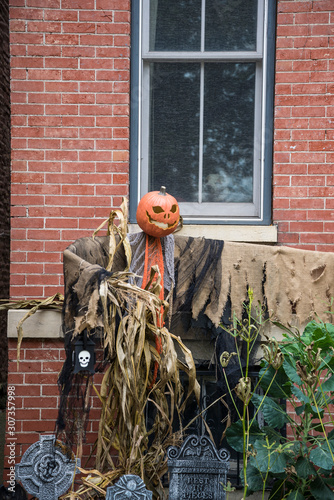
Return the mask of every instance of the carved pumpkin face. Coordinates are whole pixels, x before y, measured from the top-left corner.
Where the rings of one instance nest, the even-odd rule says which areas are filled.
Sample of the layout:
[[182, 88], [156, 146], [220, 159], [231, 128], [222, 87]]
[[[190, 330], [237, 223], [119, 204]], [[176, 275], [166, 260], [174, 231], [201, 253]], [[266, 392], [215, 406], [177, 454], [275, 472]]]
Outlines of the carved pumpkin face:
[[178, 203], [174, 197], [165, 192], [165, 188], [161, 187], [160, 192], [156, 191], [150, 192], [143, 196], [138, 205], [136, 217], [138, 224], [143, 231], [153, 237], [162, 237], [172, 233], [176, 228], [178, 224], [180, 216]]

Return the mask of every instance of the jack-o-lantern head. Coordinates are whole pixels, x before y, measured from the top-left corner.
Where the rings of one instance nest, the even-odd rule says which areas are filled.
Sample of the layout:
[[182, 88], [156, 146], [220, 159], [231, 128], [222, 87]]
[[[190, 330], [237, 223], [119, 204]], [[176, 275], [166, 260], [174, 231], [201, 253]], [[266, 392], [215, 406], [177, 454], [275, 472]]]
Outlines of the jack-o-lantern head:
[[172, 233], [176, 228], [180, 218], [179, 207], [175, 198], [167, 193], [163, 185], [159, 191], [150, 192], [143, 196], [139, 202], [136, 215], [138, 225], [147, 234], [154, 237], [162, 237]]

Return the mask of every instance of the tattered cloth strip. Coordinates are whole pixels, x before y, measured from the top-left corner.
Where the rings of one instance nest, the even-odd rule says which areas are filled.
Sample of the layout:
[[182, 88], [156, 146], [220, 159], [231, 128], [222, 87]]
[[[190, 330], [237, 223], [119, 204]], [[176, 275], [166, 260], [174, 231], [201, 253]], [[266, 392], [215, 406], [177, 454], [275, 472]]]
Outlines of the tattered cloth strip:
[[[334, 292], [334, 253], [316, 252], [285, 247], [226, 242], [187, 237], [176, 234], [175, 239], [174, 264], [175, 268], [175, 282], [173, 306], [173, 314], [185, 312], [195, 320], [204, 314], [213, 325], [218, 326], [224, 313], [234, 311], [241, 319], [243, 304], [247, 299], [247, 287], [254, 289], [254, 300], [265, 304], [273, 318], [285, 324], [296, 318], [302, 323], [314, 317], [315, 313], [325, 321], [332, 321], [332, 316], [328, 312]], [[110, 274], [106, 269], [109, 260], [108, 249], [108, 237], [81, 238], [67, 248], [64, 253], [65, 294], [63, 317], [63, 325], [67, 358], [60, 377], [60, 384], [63, 389], [58, 424], [58, 430], [64, 429], [65, 422], [71, 407], [65, 402], [70, 390], [71, 383], [68, 378], [71, 374], [71, 341], [76, 330], [76, 326], [86, 314], [92, 301], [96, 307], [94, 327], [103, 325], [103, 310], [98, 299], [100, 285], [104, 278]], [[126, 266], [126, 261], [122, 246], [114, 257], [112, 272], [123, 271]], [[85, 389], [82, 394], [84, 412], [88, 410]], [[78, 395], [80, 382], [76, 380], [77, 386], [76, 390]], [[76, 434], [74, 421], [71, 434]], [[131, 236], [132, 242], [136, 241], [137, 236]], [[74, 411], [72, 416], [74, 420], [78, 414]], [[81, 387], [86, 386], [86, 381], [82, 381]], [[86, 317], [88, 325], [91, 318]], [[96, 324], [96, 317], [101, 319]], [[139, 241], [144, 237], [138, 235]]]
[[318, 315], [323, 321], [332, 321], [332, 315], [328, 312], [331, 307], [331, 300], [334, 296], [334, 252], [318, 252], [291, 248], [284, 246], [271, 246], [241, 243], [226, 242], [222, 258], [222, 285], [220, 291], [219, 302], [215, 311], [210, 304], [207, 309], [206, 314], [217, 324], [228, 298], [231, 300], [231, 308], [240, 319], [242, 312], [242, 306], [247, 297], [247, 288], [251, 287], [254, 291], [254, 300], [265, 304], [272, 318], [284, 324], [288, 324], [295, 318], [302, 324]]
[[[129, 234], [128, 237], [130, 243], [132, 255], [130, 270], [137, 275], [136, 282], [137, 286], [142, 287], [142, 280], [144, 273], [146, 242], [147, 235], [150, 241], [155, 239], [142, 232], [137, 233]], [[164, 286], [165, 290], [170, 291], [174, 282], [174, 237], [172, 234], [160, 239], [162, 248], [164, 268]]]
[[[315, 313], [325, 320], [329, 320], [331, 316], [326, 313], [330, 307], [331, 299], [334, 295], [334, 253], [303, 250], [288, 247], [226, 242], [175, 235], [174, 265], [175, 269], [175, 284], [173, 306], [173, 313], [184, 311], [190, 312], [195, 320], [202, 311], [215, 326], [219, 325], [225, 309], [230, 300], [231, 308], [241, 319], [243, 303], [247, 300], [247, 287], [253, 288], [255, 300], [266, 304], [270, 313], [276, 320], [286, 324], [295, 316], [302, 323], [313, 317]], [[100, 280], [96, 276], [103, 276], [108, 259], [108, 237], [77, 239], [64, 253], [65, 295], [64, 322], [64, 333], [73, 332], [75, 327], [75, 318], [87, 312], [88, 302], [92, 295], [92, 288], [97, 287]], [[126, 260], [121, 247], [114, 259], [113, 271], [124, 270]], [[131, 242], [136, 241], [136, 236], [131, 235]]]

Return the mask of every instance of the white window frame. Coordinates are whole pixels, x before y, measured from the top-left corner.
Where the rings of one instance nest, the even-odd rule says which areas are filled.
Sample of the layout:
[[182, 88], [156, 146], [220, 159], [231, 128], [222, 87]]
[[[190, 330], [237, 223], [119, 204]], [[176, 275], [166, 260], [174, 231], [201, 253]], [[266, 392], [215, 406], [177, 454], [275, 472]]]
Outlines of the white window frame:
[[[267, 94], [267, 41], [268, 19], [268, 3], [273, 0], [258, 0], [258, 22], [256, 51], [224, 52], [204, 52], [203, 47], [205, 19], [202, 15], [202, 46], [200, 52], [154, 52], [149, 50], [149, 0], [138, 0], [139, 23], [138, 30], [138, 94], [137, 111], [138, 115], [137, 138], [137, 161], [132, 157], [132, 169], [136, 163], [137, 177], [136, 187], [131, 189], [132, 198], [135, 194], [136, 201], [131, 203], [133, 207], [148, 190], [148, 182], [149, 168], [148, 164], [149, 138], [148, 134], [150, 113], [149, 106], [149, 66], [151, 62], [200, 62], [202, 75], [205, 62], [254, 62], [256, 66], [255, 89], [254, 152], [253, 181], [253, 203], [180, 203], [180, 210], [186, 224], [267, 224], [272, 214], [268, 215], [268, 176], [265, 172], [265, 142], [268, 138], [267, 111], [266, 104]], [[205, 0], [202, 0], [202, 9], [205, 9]]]

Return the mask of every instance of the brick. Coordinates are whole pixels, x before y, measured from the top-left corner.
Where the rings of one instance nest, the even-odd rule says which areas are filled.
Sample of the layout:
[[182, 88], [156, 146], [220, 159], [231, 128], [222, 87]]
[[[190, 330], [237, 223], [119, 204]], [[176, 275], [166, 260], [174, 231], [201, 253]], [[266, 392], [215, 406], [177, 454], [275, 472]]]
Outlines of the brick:
[[[16, 360], [14, 361], [9, 361], [9, 370], [12, 372], [17, 373], [15, 372], [24, 373], [40, 373], [41, 371], [41, 363], [36, 361], [20, 361], [19, 364], [19, 370], [17, 370], [17, 365]], [[18, 402], [17, 400], [16, 403]]]
[[[118, 186], [114, 185], [109, 185], [111, 186], [105, 185], [106, 186], [97, 185], [96, 188], [96, 195], [99, 196], [123, 195], [126, 196], [128, 191], [128, 190], [127, 186], [121, 186], [123, 185]], [[101, 205], [105, 205], [105, 203], [98, 203]], [[110, 205], [110, 200], [109, 203]]]
[[[39, 385], [30, 385], [28, 386], [16, 386], [15, 389], [15, 396], [35, 396], [39, 397], [41, 394], [41, 386]], [[14, 360], [15, 358], [16, 360], [16, 354], [15, 356]]]
[[48, 45], [65, 45], [74, 46], [79, 44], [79, 35], [69, 34], [59, 34], [53, 35], [45, 34], [45, 44]]
[[79, 84], [78, 82], [45, 82], [45, 91], [48, 92], [60, 92], [65, 94], [62, 97], [68, 92], [78, 92]]
[[300, 142], [289, 140], [291, 141], [275, 141], [275, 150], [276, 152], [281, 151], [289, 151], [293, 152], [298, 151], [308, 151], [309, 147], [309, 143], [306, 141], [298, 141]]
[[34, 421], [29, 421], [23, 422], [23, 431], [26, 432], [33, 431], [39, 433], [47, 432], [50, 433], [54, 432], [55, 427], [55, 423], [51, 421], [45, 420], [32, 420]]
[[[70, 231], [68, 234], [69, 236], [66, 240], [63, 233], [63, 240], [58, 242], [54, 242], [48, 241], [45, 242], [45, 249], [47, 252], [52, 251], [61, 252], [61, 253], [76, 239], [81, 236], [74, 237], [70, 237], [70, 233]], [[47, 296], [53, 295], [54, 293], [58, 293], [58, 292], [63, 294], [64, 291], [62, 287], [58, 287], [56, 291], [53, 293], [51, 293]], [[92, 236], [90, 233], [88, 236]]]
[[29, 161], [29, 170], [39, 172], [59, 172], [61, 169], [61, 163], [59, 162], [53, 162], [49, 161], [45, 162], [41, 161], [37, 162]]
[[309, 146], [310, 151], [333, 151], [334, 141], [310, 141]]
[[75, 58], [71, 58], [51, 57], [53, 58], [47, 58], [45, 61], [45, 67], [48, 68], [68, 68], [77, 69], [78, 67], [78, 62]]
[[15, 251], [35, 251], [42, 252], [44, 247], [43, 242], [39, 241], [28, 241], [27, 242], [25, 238], [21, 238], [17, 241], [13, 240], [15, 239], [13, 237], [11, 244], [12, 250]]
[[285, 245], [290, 244], [294, 244], [299, 243], [299, 234], [297, 233], [280, 233], [278, 236], [278, 243], [285, 244]]
[[19, 218], [13, 219], [11, 224], [13, 228], [29, 228], [43, 228], [44, 226], [44, 219], [39, 219], [35, 218], [33, 219], [25, 217], [21, 217]]
[[79, 183], [82, 184], [91, 184], [95, 185], [100, 184], [111, 184], [112, 180], [111, 174], [98, 174], [94, 173], [90, 174], [85, 173], [87, 174], [79, 174]]
[[121, 161], [128, 162], [129, 160], [129, 152], [127, 151], [114, 151], [112, 155], [113, 162], [114, 161]]
[[280, 1], [278, 2], [278, 6], [277, 8], [279, 13], [282, 12], [310, 12], [313, 10], [313, 6], [314, 2], [310, 1], [294, 1], [292, 2], [289, 0], [285, 1]]
[[25, 407], [28, 408], [52, 408], [57, 407], [57, 397], [44, 396], [43, 398], [39, 397], [28, 397], [24, 398]]
[[284, 198], [280, 199], [277, 198], [273, 200], [273, 209], [286, 209], [290, 208], [290, 201], [288, 198]]
[[29, 139], [28, 142], [28, 147], [32, 149], [37, 149], [35, 150], [42, 149], [44, 150], [49, 149], [60, 149], [60, 140], [56, 139]]
[[[50, 386], [42, 386], [42, 396], [57, 396], [58, 394], [58, 389], [57, 385], [52, 385], [54, 386], [48, 385]], [[55, 427], [55, 423], [51, 421], [45, 421], [48, 422], [51, 426]]]
[[96, 127], [104, 127], [108, 128], [119, 127], [128, 127], [129, 125], [129, 117], [127, 116], [122, 117], [118, 116], [109, 116], [105, 117], [101, 116], [97, 116], [96, 119]]
[[64, 151], [62, 150], [56, 151], [49, 150], [45, 152], [45, 159], [48, 161], [55, 161], [53, 160], [60, 161], [77, 161], [78, 159], [78, 152], [76, 151]]
[[294, 19], [296, 24], [304, 24], [308, 25], [319, 24], [328, 24], [329, 22], [329, 13], [327, 12], [310, 12], [306, 13], [296, 13], [294, 17]]
[[91, 33], [95, 33], [97, 32], [97, 28], [95, 23], [88, 23], [90, 22], [82, 23], [78, 22], [74, 23], [68, 22], [63, 24], [63, 32], [66, 33], [80, 33], [84, 34]]
[[62, 143], [62, 147], [66, 149], [83, 150], [85, 150], [94, 149], [95, 145], [93, 140], [87, 140], [89, 139], [83, 140], [78, 140], [72, 139], [74, 140], [68, 139], [63, 139]]
[[62, 188], [62, 194], [65, 195], [71, 195], [69, 196], [76, 195], [94, 195], [94, 189], [95, 191], [94, 185], [83, 185], [79, 184], [81, 185], [63, 185]]
[[[45, 273], [48, 274], [52, 274], [61, 275], [63, 272], [63, 265], [61, 262], [57, 264], [51, 264], [45, 263]], [[47, 359], [60, 359], [59, 358], [59, 351], [56, 351], [56, 352], [52, 354], [52, 358], [51, 357]]]
[[315, 11], [327, 11], [332, 12], [333, 10], [333, 4], [332, 0], [317, 0], [317, 2], [312, 2], [312, 10]]
[[16, 415], [15, 415], [17, 420], [23, 420], [21, 421], [30, 420], [38, 420], [40, 416], [40, 410], [38, 409], [33, 409], [35, 410], [29, 409], [31, 410], [22, 409], [20, 410], [16, 410]]
[[33, 44], [40, 45], [38, 44], [43, 45], [43, 34], [27, 33], [11, 33], [10, 38], [11, 44], [15, 45], [16, 44], [32, 45]]
[[62, 78], [65, 80], [89, 81], [91, 81], [95, 80], [95, 71], [91, 70], [92, 71], [84, 70], [76, 70], [72, 69], [74, 70], [64, 70], [62, 73]]
[[65, 46], [63, 47], [62, 48], [62, 53], [63, 57], [72, 57], [76, 58], [89, 57], [94, 57], [96, 51], [95, 47], [75, 46]]
[[[61, 4], [62, 9], [79, 9], [79, 10], [83, 8], [81, 0], [62, 0], [62, 6]], [[94, 8], [94, 0], [85, 0], [84, 8], [87, 10], [93, 10]]]
[[13, 57], [11, 64], [12, 68], [43, 68], [43, 59], [41, 58], [29, 57], [15, 57], [14, 59]]
[[291, 179], [291, 185], [294, 186], [324, 186], [326, 182], [326, 177], [324, 176], [292, 176]]
[[45, 137], [49, 137], [70, 138], [74, 138], [78, 137], [78, 131], [77, 129], [60, 127], [56, 128], [52, 128], [50, 127], [46, 129], [45, 130]]
[[75, 217], [73, 218], [80, 217], [90, 217], [90, 218], [94, 217], [95, 211], [96, 210], [92, 207], [82, 208], [84, 207], [63, 207], [62, 211], [63, 217]]
[[[282, 72], [276, 73], [276, 83], [297, 83], [295, 82], [304, 83], [308, 83], [310, 80], [310, 76], [308, 72], [299, 72], [293, 73], [292, 71], [290, 72]], [[291, 64], [291, 70], [292, 68], [292, 62]]]
[[312, 72], [310, 75], [310, 81], [313, 82], [325, 82], [323, 81], [333, 82], [334, 80], [334, 72], [327, 71], [321, 71], [319, 72]]
[[95, 104], [95, 100], [96, 100], [95, 96], [90, 94], [64, 94], [62, 97], [62, 103], [65, 104]]
[[[291, 135], [292, 140], [302, 140], [306, 141], [323, 140], [325, 139], [325, 130], [292, 130]], [[309, 150], [312, 150], [311, 145], [309, 142]]]
[[332, 232], [334, 235], [334, 221], [330, 221], [332, 222], [325, 222], [324, 225], [324, 232]]
[[290, 202], [290, 208], [293, 209], [324, 209], [325, 204], [323, 199], [305, 198], [307, 199], [291, 199]]
[[[96, 189], [96, 194], [97, 196], [101, 196], [101, 198], [97, 198], [79, 197], [79, 206], [94, 206], [92, 207], [99, 206], [104, 206], [111, 207], [111, 194], [114, 194], [112, 193], [108, 193], [109, 190], [107, 186], [106, 189], [107, 193], [105, 195], [102, 191], [102, 193], [100, 193], [100, 188], [101, 190], [102, 186], [97, 186]], [[67, 233], [63, 232], [65, 238], [65, 234], [71, 240], [73, 240], [73, 235], [71, 238], [71, 233], [69, 232]], [[124, 189], [122, 189], [122, 193], [120, 193], [125, 195]], [[113, 189], [109, 191], [114, 191], [115, 187]], [[79, 233], [76, 237], [80, 237]]]
[[300, 236], [300, 242], [303, 243], [318, 243], [333, 244], [333, 235], [331, 234], [315, 233], [301, 233]]
[[90, 162], [95, 161], [110, 161], [111, 159], [111, 152], [109, 151], [80, 151], [79, 154], [79, 160], [84, 162], [86, 161]]
[[326, 161], [325, 157], [325, 153], [321, 152], [322, 153], [307, 152], [303, 153], [299, 152], [294, 152], [290, 160], [294, 163], [323, 163]]
[[292, 117], [308, 117], [306, 116], [313, 117], [321, 117], [326, 115], [326, 108], [322, 106], [311, 106], [307, 107], [303, 106], [298, 106], [293, 108], [292, 109]]
[[69, 163], [63, 162], [63, 172], [71, 172], [69, 173], [78, 172], [94, 172], [95, 170], [95, 163], [91, 162], [71, 162]]
[[95, 119], [94, 117], [72, 116], [65, 116], [62, 118], [63, 126], [68, 127], [91, 127], [95, 125]]
[[43, 9], [44, 15], [44, 19], [47, 21], [77, 21], [79, 12], [76, 10], [70, 11], [66, 11], [62, 9], [60, 10], [53, 9], [51, 10]]
[[334, 212], [330, 210], [309, 210], [307, 214], [307, 219], [310, 220], [324, 220], [322, 221], [329, 220], [333, 220], [334, 214]]
[[47, 229], [41, 230], [37, 230], [31, 229], [29, 230], [28, 231], [28, 238], [30, 239], [53, 240], [57, 240], [60, 238], [60, 234], [58, 230], [45, 230]]
[[[52, 252], [47, 253], [45, 252], [42, 254], [38, 252], [28, 252], [26, 258], [28, 263], [29, 262], [38, 262], [43, 258], [44, 263], [51, 262], [61, 262], [61, 256], [62, 255], [57, 252], [52, 253]], [[48, 219], [47, 218], [46, 223], [47, 224], [48, 223]]]
[[301, 220], [299, 221], [307, 220], [307, 211], [305, 210], [292, 210], [288, 209], [290, 210], [276, 210], [275, 213], [275, 218], [279, 220]]
[[[42, 407], [41, 412], [41, 416], [42, 420], [51, 420], [54, 422], [55, 422], [57, 418], [58, 412], [57, 408], [49, 409], [43, 409]], [[43, 374], [42, 375], [43, 377]]]
[[[98, 228], [103, 221], [103, 218], [102, 220], [100, 219], [91, 218], [87, 219], [81, 217], [79, 220], [79, 228], [82, 229], [88, 229], [92, 230], [92, 232], [97, 228]], [[106, 220], [108, 216], [106, 209], [104, 209], [105, 213], [105, 217], [104, 220]]]
[[319, 174], [331, 174], [333, 171], [333, 166], [329, 164], [320, 164], [318, 165], [316, 164], [312, 164], [308, 166], [308, 172], [310, 175]]

